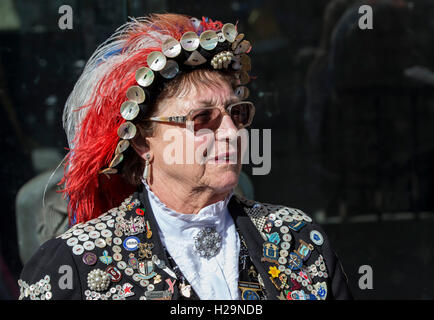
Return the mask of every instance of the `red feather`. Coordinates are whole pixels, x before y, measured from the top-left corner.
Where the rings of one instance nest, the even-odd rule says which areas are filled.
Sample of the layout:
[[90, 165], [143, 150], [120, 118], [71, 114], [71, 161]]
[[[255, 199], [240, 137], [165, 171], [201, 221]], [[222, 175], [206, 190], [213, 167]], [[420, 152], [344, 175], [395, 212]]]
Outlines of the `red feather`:
[[[113, 66], [112, 70], [103, 77], [96, 86], [96, 89], [88, 104], [80, 107], [88, 110], [84, 120], [79, 125], [79, 130], [74, 139], [74, 146], [69, 152], [63, 178], [61, 182], [64, 186], [63, 192], [68, 200], [68, 211], [70, 223], [81, 223], [95, 218], [111, 208], [117, 206], [129, 195], [134, 191], [135, 187], [130, 185], [118, 174], [112, 175], [108, 178], [98, 172], [103, 168], [107, 167], [112, 159], [119, 139], [117, 133], [119, 126], [125, 121], [120, 114], [120, 105], [126, 101], [126, 92], [129, 87], [136, 84], [135, 73], [137, 69], [147, 65], [146, 61], [148, 54], [154, 51], [161, 51], [161, 47], [151, 47], [139, 50], [125, 60]], [[148, 39], [154, 37], [150, 33], [155, 31], [169, 35], [179, 40], [184, 32], [195, 30], [188, 16], [172, 14], [157, 14], [150, 16], [149, 21], [141, 22], [139, 26], [125, 34], [126, 41], [125, 48], [130, 48], [139, 43], [141, 39]], [[216, 30], [222, 26], [222, 22], [202, 19], [202, 25], [205, 30], [211, 29]], [[161, 39], [156, 40], [161, 43]]]

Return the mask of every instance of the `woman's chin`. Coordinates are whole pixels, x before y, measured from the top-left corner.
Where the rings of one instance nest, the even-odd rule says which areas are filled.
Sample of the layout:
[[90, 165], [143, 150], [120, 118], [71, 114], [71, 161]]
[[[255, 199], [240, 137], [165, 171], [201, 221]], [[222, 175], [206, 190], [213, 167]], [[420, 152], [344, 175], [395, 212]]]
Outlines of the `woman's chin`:
[[218, 174], [213, 180], [215, 189], [217, 189], [221, 191], [228, 191], [235, 187], [238, 183], [239, 175], [239, 171], [235, 170], [227, 170]]

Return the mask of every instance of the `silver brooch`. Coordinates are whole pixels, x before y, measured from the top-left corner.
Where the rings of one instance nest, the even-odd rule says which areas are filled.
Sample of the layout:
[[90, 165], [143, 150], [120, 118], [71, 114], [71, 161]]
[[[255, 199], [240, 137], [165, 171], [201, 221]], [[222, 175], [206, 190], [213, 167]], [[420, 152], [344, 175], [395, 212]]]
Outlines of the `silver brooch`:
[[195, 246], [194, 250], [196, 254], [202, 257], [209, 259], [213, 257], [220, 251], [221, 247], [221, 243], [222, 239], [220, 234], [212, 227], [203, 227], [194, 238], [195, 242]]

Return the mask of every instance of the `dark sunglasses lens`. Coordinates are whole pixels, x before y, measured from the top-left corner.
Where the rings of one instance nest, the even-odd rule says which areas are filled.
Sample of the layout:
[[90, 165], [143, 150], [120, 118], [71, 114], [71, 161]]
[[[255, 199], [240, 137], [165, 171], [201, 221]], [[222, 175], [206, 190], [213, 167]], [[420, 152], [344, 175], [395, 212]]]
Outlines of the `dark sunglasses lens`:
[[242, 128], [249, 124], [250, 119], [251, 117], [252, 109], [252, 105], [248, 103], [242, 103], [232, 106], [231, 111], [231, 116], [232, 120], [234, 123], [238, 128]]
[[204, 128], [213, 130], [217, 128], [220, 124], [221, 120], [221, 113], [219, 109], [217, 108], [213, 108], [211, 109], [206, 109], [195, 111], [191, 117], [191, 118], [194, 123], [194, 130], [197, 131]]

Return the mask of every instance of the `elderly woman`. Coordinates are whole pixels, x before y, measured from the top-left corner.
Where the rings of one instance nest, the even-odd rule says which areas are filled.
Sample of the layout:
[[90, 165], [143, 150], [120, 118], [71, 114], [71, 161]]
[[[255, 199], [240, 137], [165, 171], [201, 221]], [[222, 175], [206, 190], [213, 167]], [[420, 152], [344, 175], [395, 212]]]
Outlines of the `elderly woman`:
[[21, 299], [240, 299], [247, 300], [270, 299], [293, 300], [345, 299], [350, 297], [343, 270], [322, 229], [300, 210], [287, 207], [256, 202], [234, 194], [241, 168], [243, 145], [241, 132], [251, 123], [255, 110], [254, 105], [247, 101], [250, 61], [248, 55], [251, 45], [233, 24], [172, 14], [162, 14], [133, 20], [122, 27], [94, 53], [65, 105], [64, 123], [70, 146], [63, 182], [72, 227], [63, 234], [45, 243], [25, 266], [20, 281]]

